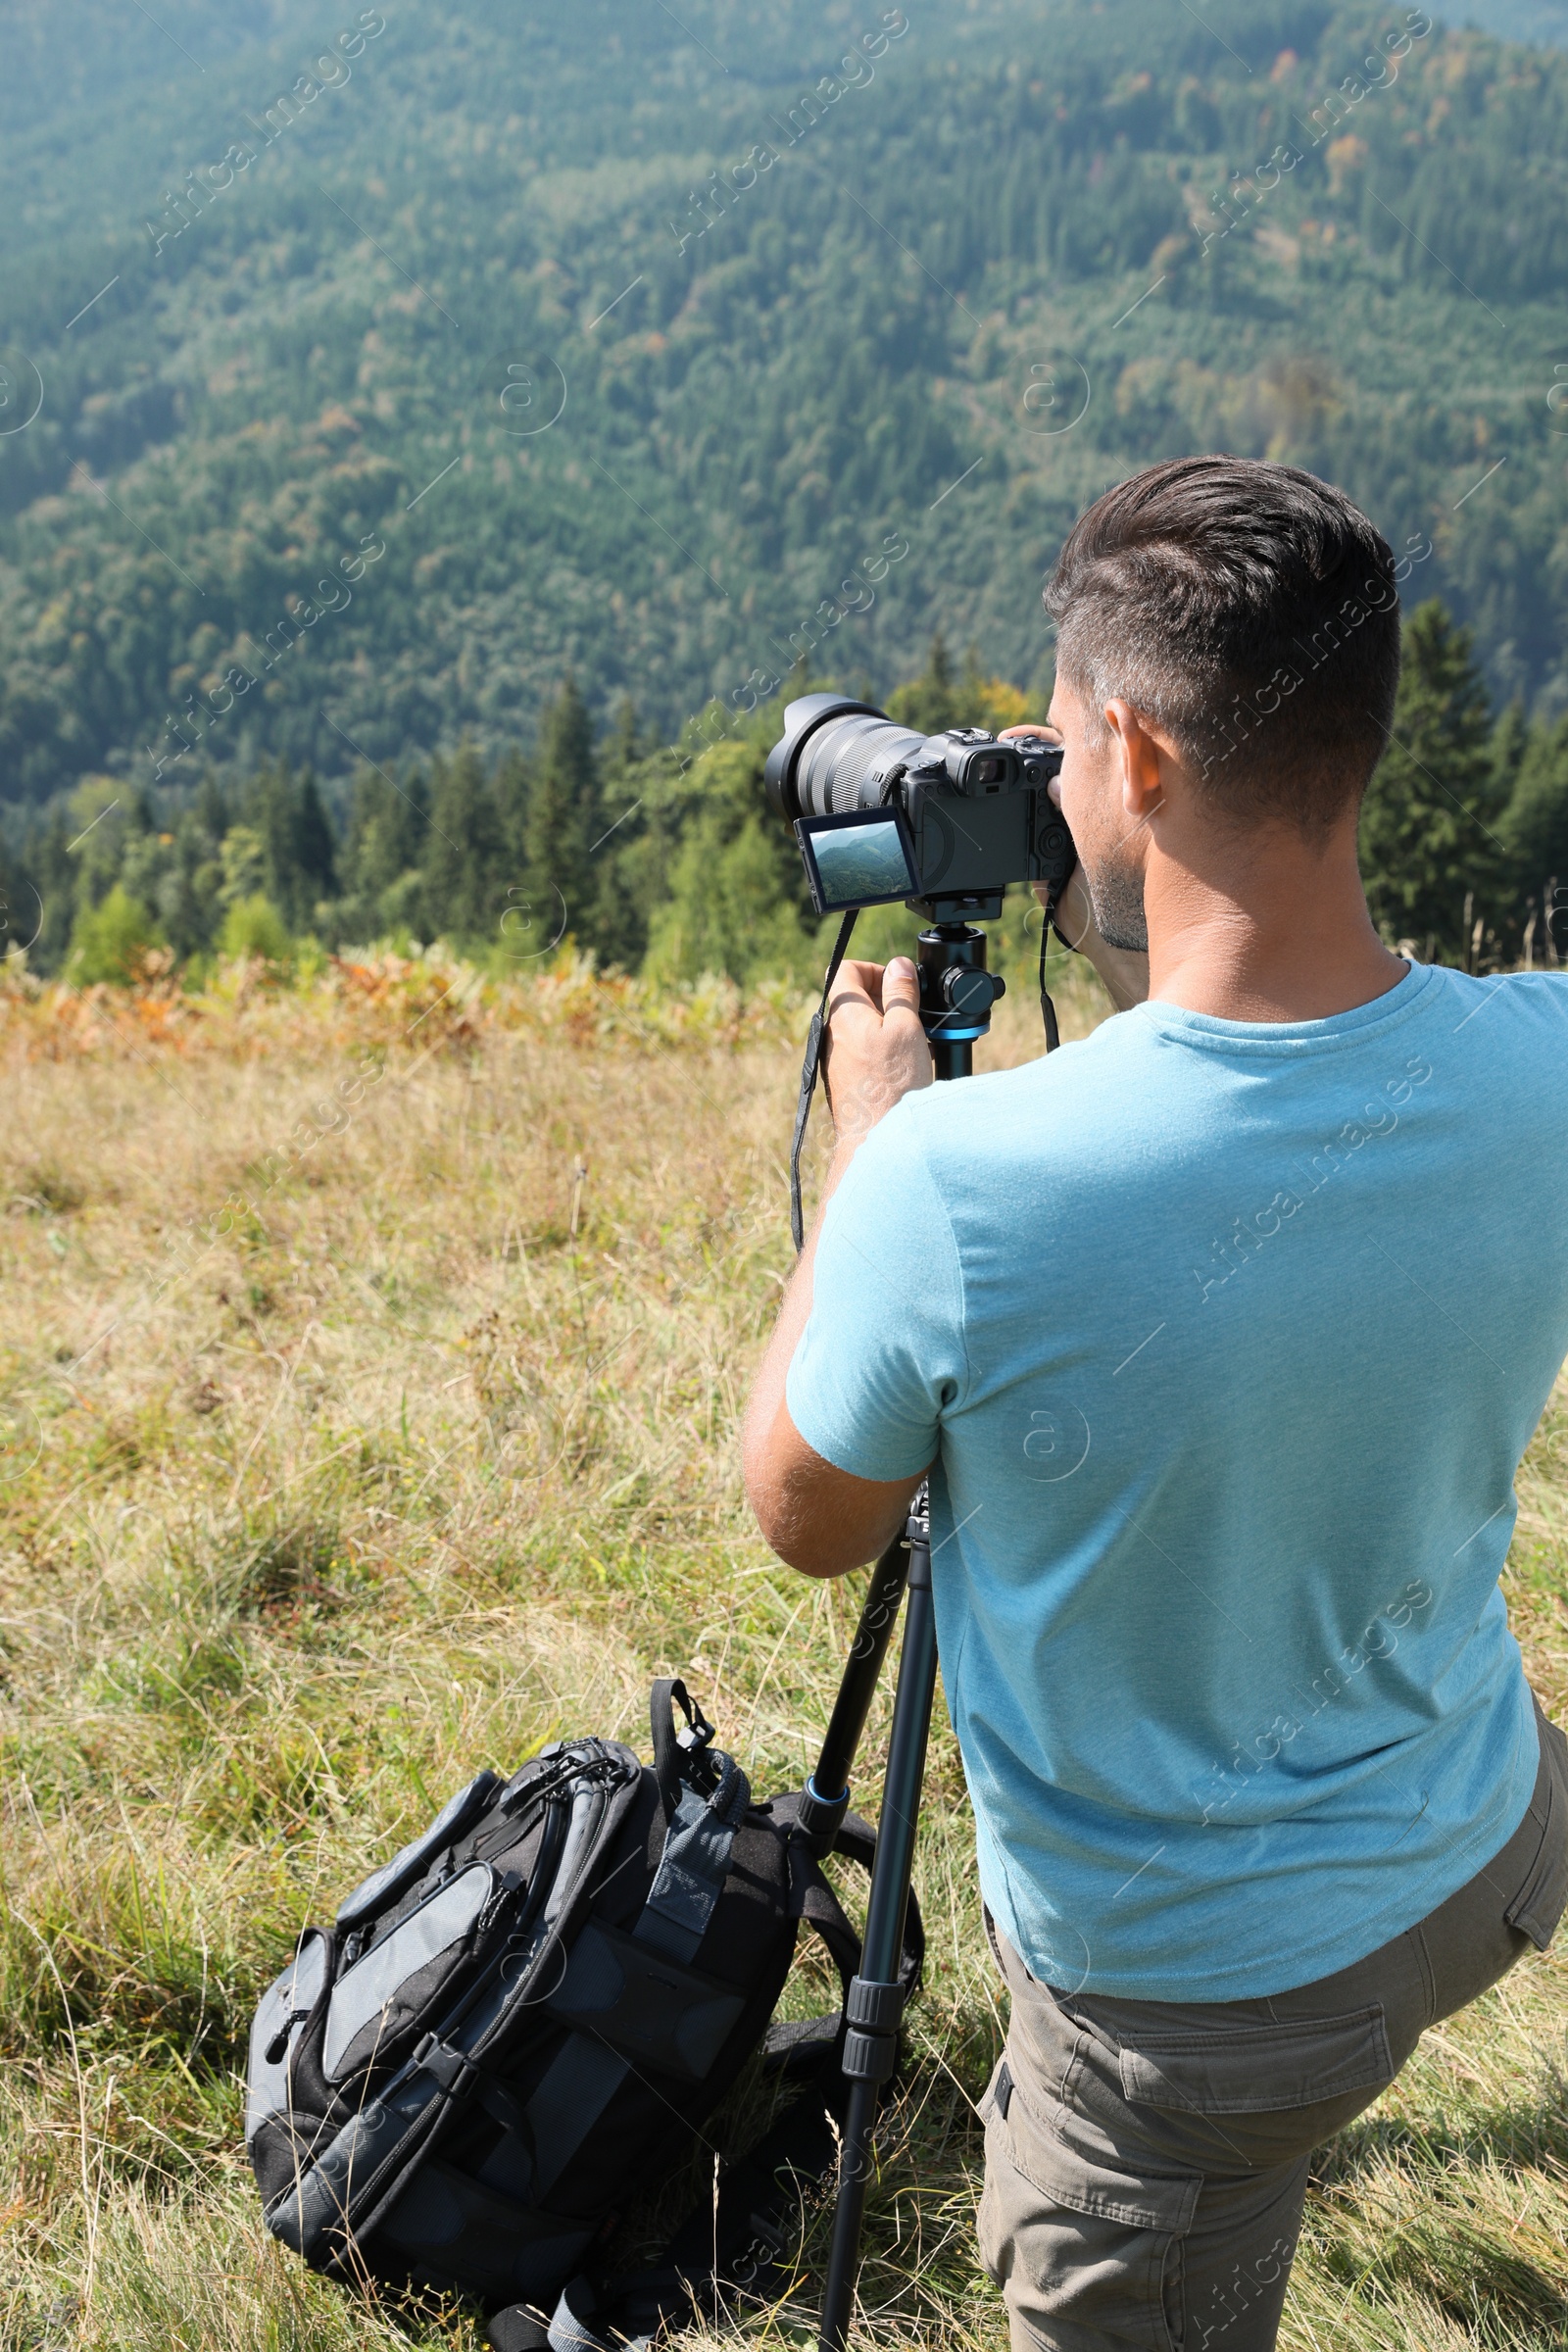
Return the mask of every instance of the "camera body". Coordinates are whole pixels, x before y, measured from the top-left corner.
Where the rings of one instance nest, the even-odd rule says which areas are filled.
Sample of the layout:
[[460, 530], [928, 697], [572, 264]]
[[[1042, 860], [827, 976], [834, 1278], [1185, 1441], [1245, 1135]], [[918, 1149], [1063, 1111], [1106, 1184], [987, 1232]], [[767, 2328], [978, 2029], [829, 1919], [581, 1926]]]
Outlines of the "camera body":
[[797, 699], [784, 711], [785, 734], [768, 756], [763, 778], [772, 808], [795, 828], [817, 913], [902, 900], [929, 921], [999, 918], [1004, 891], [1012, 881], [1063, 885], [1076, 858], [1069, 831], [1048, 788], [1061, 766], [1061, 752], [1052, 745], [1004, 743], [977, 729], [956, 729], [930, 737], [897, 723], [872, 706], [821, 692]]

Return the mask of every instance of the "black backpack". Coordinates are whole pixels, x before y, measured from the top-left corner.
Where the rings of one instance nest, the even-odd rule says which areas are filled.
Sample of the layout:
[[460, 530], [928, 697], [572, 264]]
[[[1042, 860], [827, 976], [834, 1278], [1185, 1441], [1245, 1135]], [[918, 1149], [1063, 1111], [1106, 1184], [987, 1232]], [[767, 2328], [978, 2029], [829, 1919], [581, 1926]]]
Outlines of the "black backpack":
[[[762, 2293], [784, 2245], [783, 2209], [833, 2166], [842, 2091], [843, 2014], [769, 2025], [804, 1920], [822, 1936], [847, 1992], [859, 1962], [859, 1941], [797, 1825], [798, 1794], [760, 1804], [679, 1681], [653, 1689], [654, 1769], [618, 1741], [589, 1737], [549, 1745], [510, 1779], [481, 1771], [415, 1840], [353, 1890], [330, 1929], [310, 1929], [258, 2008], [250, 2039], [245, 2139], [271, 2231], [337, 2281], [453, 2289], [483, 2301], [497, 2352], [576, 2352], [654, 2335], [731, 2286]], [[801, 2086], [798, 2098], [696, 2212], [654, 2269], [610, 2278], [599, 2264], [626, 2210], [682, 2169], [705, 2123], [758, 2048]], [[870, 1870], [875, 1835], [854, 1814], [845, 1817], [833, 1849]], [[906, 1994], [918, 1985], [924, 1936], [912, 1894], [900, 1968]]]

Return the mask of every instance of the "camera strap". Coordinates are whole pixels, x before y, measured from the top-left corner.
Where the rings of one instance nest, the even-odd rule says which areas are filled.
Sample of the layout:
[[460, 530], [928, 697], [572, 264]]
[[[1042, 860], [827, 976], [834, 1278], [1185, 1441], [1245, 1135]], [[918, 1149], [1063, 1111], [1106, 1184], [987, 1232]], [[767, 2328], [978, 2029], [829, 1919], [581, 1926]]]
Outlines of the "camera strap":
[[830, 993], [853, 933], [858, 910], [853, 907], [846, 912], [825, 973], [819, 1007], [812, 1017], [806, 1046], [790, 1158], [791, 1229], [797, 1255], [803, 1250], [805, 1235], [801, 1175], [801, 1160], [810, 1108], [818, 1075]]
[[[1051, 885], [1043, 908], [1039, 961], [1039, 995], [1048, 1054], [1060, 1047], [1059, 1031], [1054, 1003], [1048, 991], [1046, 977], [1050, 937], [1055, 921], [1060, 899], [1077, 861], [1075, 855], [1067, 874]], [[1057, 935], [1070, 952], [1074, 952], [1074, 945], [1057, 929]]]
[[1046, 978], [1049, 944], [1060, 889], [1054, 889], [1043, 910], [1039, 961], [1039, 995], [1048, 1054], [1058, 1048], [1060, 1040], [1054, 1003], [1048, 991]]

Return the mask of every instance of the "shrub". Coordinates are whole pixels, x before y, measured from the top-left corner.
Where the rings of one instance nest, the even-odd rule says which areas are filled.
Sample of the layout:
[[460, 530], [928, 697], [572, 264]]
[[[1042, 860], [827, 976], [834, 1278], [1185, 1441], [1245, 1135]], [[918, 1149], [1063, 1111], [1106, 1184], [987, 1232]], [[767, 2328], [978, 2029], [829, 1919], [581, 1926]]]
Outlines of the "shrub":
[[220, 955], [227, 958], [258, 957], [273, 963], [284, 963], [290, 959], [293, 944], [282, 915], [265, 895], [254, 894], [232, 904], [226, 914], [219, 942]]
[[147, 908], [118, 882], [95, 908], [84, 908], [77, 916], [73, 933], [69, 974], [79, 983], [128, 985], [141, 976], [149, 953], [161, 943], [157, 928]]

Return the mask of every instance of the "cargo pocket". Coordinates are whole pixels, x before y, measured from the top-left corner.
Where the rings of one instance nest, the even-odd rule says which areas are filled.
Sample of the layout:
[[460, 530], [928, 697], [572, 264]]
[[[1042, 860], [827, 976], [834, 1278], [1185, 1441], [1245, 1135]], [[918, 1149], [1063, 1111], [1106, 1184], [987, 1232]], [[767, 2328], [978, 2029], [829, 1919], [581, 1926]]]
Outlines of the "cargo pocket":
[[1563, 1752], [1568, 1746], [1561, 1732], [1542, 1716], [1541, 1735], [1548, 1769], [1543, 1777], [1545, 1792], [1545, 1815], [1540, 1842], [1523, 1884], [1503, 1913], [1506, 1923], [1524, 1933], [1543, 1951], [1548, 1946], [1568, 1900], [1568, 1806], [1563, 1793], [1568, 1781]]
[[1204, 2114], [1242, 2115], [1306, 2107], [1383, 2086], [1394, 2078], [1383, 2008], [1379, 2003], [1342, 2016], [1211, 2032], [1147, 2036], [1121, 2045], [1119, 2064], [1123, 2096], [1130, 2101]]
[[1176, 2126], [1176, 2145], [1206, 2169], [1270, 2168], [1298, 2161], [1362, 2111], [1391, 2082], [1396, 2070], [1391, 2055], [1384, 2008], [1379, 2002], [1361, 2010], [1325, 2018], [1289, 2020], [1265, 2026], [1217, 2028], [1205, 2033], [1139, 2033], [1136, 2041], [1122, 2038], [1117, 2063], [1121, 2095], [1132, 2109], [1160, 2110], [1167, 2132]]
[[986, 2125], [986, 2183], [978, 2218], [979, 2251], [991, 2278], [1002, 2287], [1010, 2314], [1047, 2344], [1064, 2340], [1112, 2341], [1149, 2352], [1172, 2352], [1182, 2336], [1182, 2243], [1192, 2225], [1202, 2181], [1198, 2176], [1124, 2173], [1068, 2145], [1030, 2109], [1003, 2060], [980, 2106]]

